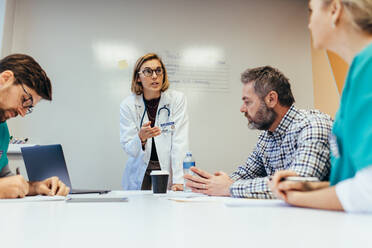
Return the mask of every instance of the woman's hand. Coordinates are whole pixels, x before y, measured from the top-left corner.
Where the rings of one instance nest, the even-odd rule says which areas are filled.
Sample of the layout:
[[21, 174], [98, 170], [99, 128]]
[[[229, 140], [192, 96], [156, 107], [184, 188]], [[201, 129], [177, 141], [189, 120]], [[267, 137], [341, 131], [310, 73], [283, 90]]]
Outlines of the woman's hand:
[[295, 172], [286, 170], [288, 171], [280, 171], [276, 172], [269, 182], [268, 183], [268, 184], [270, 188], [273, 193], [277, 198], [282, 199], [287, 202], [289, 201], [288, 196], [289, 196], [293, 194], [296, 195], [295, 191], [300, 192], [312, 191], [315, 190], [324, 188], [329, 187], [329, 182], [301, 182], [287, 181], [283, 181], [284, 178], [291, 176], [298, 176]]
[[183, 191], [184, 189], [182, 184], [173, 184], [171, 188], [172, 191]]
[[161, 131], [159, 127], [151, 127], [151, 123], [150, 121], [146, 123], [141, 127], [141, 128], [138, 135], [142, 143], [144, 143], [148, 140], [147, 139], [157, 136], [161, 134]]

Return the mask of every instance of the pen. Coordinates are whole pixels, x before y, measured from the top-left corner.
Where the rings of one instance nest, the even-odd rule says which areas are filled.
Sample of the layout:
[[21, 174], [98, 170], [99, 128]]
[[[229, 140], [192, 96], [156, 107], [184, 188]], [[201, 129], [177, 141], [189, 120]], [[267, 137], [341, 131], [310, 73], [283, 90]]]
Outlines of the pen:
[[[281, 177], [280, 182], [285, 181], [302, 182], [319, 182], [320, 180], [316, 177], [302, 177], [294, 176], [290, 176], [288, 177], [282, 178]], [[270, 176], [269, 179], [269, 181], [272, 181], [273, 177], [274, 176]]]
[[319, 179], [316, 177], [306, 177], [292, 176], [288, 176], [290, 177], [283, 178], [279, 181], [285, 181], [302, 182], [319, 182]]

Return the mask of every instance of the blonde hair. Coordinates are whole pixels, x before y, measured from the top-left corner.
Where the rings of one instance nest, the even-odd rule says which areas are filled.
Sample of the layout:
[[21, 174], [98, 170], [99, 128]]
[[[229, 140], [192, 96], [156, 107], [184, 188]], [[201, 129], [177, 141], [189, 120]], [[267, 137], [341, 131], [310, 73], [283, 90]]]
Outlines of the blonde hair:
[[162, 92], [166, 91], [169, 87], [169, 84], [167, 72], [165, 67], [161, 59], [157, 54], [153, 53], [148, 53], [138, 59], [135, 65], [133, 72], [131, 88], [131, 91], [137, 95], [139, 95], [143, 94], [143, 87], [141, 82], [138, 82], [140, 68], [146, 61], [153, 60], [155, 59], [159, 61], [162, 67], [163, 71], [163, 81], [161, 91]]
[[[372, 0], [340, 0], [341, 2], [344, 6], [346, 10], [346, 11], [353, 21], [353, 25], [357, 28], [369, 34], [372, 34]], [[328, 5], [334, 1], [335, 0], [323, 0], [324, 5]]]

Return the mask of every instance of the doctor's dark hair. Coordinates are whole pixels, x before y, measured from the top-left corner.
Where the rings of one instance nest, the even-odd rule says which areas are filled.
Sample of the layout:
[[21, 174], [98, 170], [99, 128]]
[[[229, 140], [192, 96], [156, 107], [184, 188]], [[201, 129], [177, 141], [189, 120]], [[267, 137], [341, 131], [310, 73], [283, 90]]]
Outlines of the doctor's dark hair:
[[46, 73], [36, 61], [30, 56], [23, 54], [13, 54], [5, 57], [0, 61], [0, 73], [1, 73], [7, 70], [12, 71], [15, 79], [14, 84], [21, 84], [26, 85], [30, 88], [34, 90], [41, 97], [46, 100], [52, 100], [52, 89], [51, 82]]
[[277, 69], [270, 66], [262, 66], [264, 67], [259, 67], [245, 70], [241, 75], [241, 82], [245, 84], [250, 83], [254, 83], [254, 89], [256, 94], [263, 100], [271, 90], [277, 92], [279, 102], [282, 106], [286, 106], [290, 107], [295, 101], [293, 96], [288, 78], [282, 73]]
[[159, 61], [162, 67], [163, 71], [163, 82], [162, 86], [161, 91], [162, 92], [166, 91], [169, 87], [169, 84], [167, 72], [165, 67], [161, 59], [157, 54], [153, 53], [148, 53], [138, 59], [134, 67], [133, 75], [132, 78], [131, 91], [137, 95], [141, 95], [143, 93], [143, 89], [142, 82], [139, 82], [139, 73], [142, 65], [147, 61], [155, 59]]

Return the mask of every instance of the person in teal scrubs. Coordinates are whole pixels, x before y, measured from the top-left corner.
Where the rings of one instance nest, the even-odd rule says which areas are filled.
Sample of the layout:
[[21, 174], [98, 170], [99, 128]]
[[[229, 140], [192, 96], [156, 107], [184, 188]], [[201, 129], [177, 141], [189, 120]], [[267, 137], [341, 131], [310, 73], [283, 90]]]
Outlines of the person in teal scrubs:
[[5, 121], [4, 123], [0, 123], [0, 138], [1, 136], [0, 145], [0, 172], [7, 164], [8, 166], [8, 158], [6, 153], [3, 152], [8, 150], [9, 142], [9, 137], [10, 139], [8, 127]]
[[309, 26], [312, 34], [315, 47], [331, 50], [339, 55], [350, 64], [350, 67], [342, 95], [339, 109], [336, 116], [330, 140], [332, 153], [330, 182], [324, 182], [314, 183], [283, 181], [285, 177], [296, 175], [291, 171], [282, 171], [275, 174], [269, 185], [277, 197], [283, 199], [290, 204], [298, 206], [334, 210], [343, 210], [349, 212], [365, 212], [372, 213], [372, 154], [371, 150], [372, 144], [372, 1], [368, 0], [310, 0], [309, 7], [311, 14]]
[[69, 191], [68, 187], [56, 177], [52, 177], [39, 182], [28, 182], [20, 175], [14, 175], [10, 170], [8, 166], [8, 161], [7, 154], [9, 142], [9, 131], [5, 120], [21, 115], [23, 118], [26, 114], [30, 114], [35, 106], [41, 99], [52, 100], [52, 92], [51, 83], [45, 72], [33, 58], [27, 55], [21, 54], [12, 54], [0, 60], [0, 198], [19, 198], [28, 195], [67, 195]]

